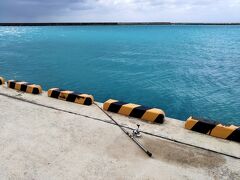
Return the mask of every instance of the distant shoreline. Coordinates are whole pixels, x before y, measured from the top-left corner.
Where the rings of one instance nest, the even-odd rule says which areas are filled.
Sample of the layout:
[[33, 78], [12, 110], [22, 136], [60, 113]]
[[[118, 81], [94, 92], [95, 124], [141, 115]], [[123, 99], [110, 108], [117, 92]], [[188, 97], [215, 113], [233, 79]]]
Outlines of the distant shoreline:
[[84, 23], [74, 22], [48, 22], [44, 23], [0, 23], [0, 26], [79, 26], [104, 25], [104, 26], [113, 25], [240, 25], [240, 23], [180, 23], [162, 22], [88, 22]]

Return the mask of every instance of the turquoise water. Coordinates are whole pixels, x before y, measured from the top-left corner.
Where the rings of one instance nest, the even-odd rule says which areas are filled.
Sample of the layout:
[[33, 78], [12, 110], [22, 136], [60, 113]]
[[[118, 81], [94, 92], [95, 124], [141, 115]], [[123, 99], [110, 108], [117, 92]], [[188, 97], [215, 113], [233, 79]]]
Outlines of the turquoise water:
[[240, 124], [240, 26], [82, 26], [60, 27], [0, 27], [0, 75], [10, 79], [24, 80], [41, 84], [45, 90], [54, 87], [58, 87], [93, 94], [96, 100], [102, 102], [110, 98], [161, 108], [166, 112], [167, 116], [184, 120], [191, 115], [208, 118], [226, 123]]

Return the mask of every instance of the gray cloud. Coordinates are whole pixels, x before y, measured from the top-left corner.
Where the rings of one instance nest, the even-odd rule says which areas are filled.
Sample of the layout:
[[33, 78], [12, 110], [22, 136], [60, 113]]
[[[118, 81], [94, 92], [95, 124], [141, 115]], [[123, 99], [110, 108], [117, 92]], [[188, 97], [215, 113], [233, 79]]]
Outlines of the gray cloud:
[[193, 21], [210, 22], [233, 22], [240, 21], [240, 0], [162, 0], [0, 0], [0, 22], [48, 22], [53, 21], [57, 22], [62, 21], [175, 21], [182, 21], [189, 22]]
[[90, 9], [90, 7], [88, 7], [87, 1], [83, 0], [1, 0], [0, 3], [0, 22], [9, 21], [14, 21], [12, 22], [21, 21], [25, 21], [29, 22], [34, 21], [41, 21], [41, 18], [47, 21], [47, 19], [51, 20], [51, 17], [56, 17], [60, 15], [71, 13], [71, 10], [79, 10]]

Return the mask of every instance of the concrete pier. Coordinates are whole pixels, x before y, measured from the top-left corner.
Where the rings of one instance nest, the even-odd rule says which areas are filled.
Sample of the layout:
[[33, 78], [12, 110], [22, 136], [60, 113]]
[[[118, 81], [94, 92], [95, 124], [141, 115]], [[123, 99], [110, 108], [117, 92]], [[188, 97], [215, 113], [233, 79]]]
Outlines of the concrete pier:
[[[134, 118], [125, 117], [117, 114], [109, 113], [118, 123], [128, 128], [131, 133], [131, 128], [136, 128], [136, 123], [140, 123], [143, 137], [138, 140], [153, 153], [153, 157], [150, 158], [140, 150], [138, 146], [119, 129], [99, 108], [94, 105], [88, 107], [81, 105], [58, 100], [47, 97], [45, 92], [41, 95], [33, 95], [15, 91], [4, 86], [0, 86], [0, 106], [1, 110], [0, 119], [0, 179], [115, 179], [207, 179], [240, 179], [240, 144], [238, 143], [212, 137], [187, 130], [183, 128], [184, 122], [178, 120], [167, 118], [165, 123], [161, 125], [147, 123]], [[98, 103], [100, 107], [103, 104]]]

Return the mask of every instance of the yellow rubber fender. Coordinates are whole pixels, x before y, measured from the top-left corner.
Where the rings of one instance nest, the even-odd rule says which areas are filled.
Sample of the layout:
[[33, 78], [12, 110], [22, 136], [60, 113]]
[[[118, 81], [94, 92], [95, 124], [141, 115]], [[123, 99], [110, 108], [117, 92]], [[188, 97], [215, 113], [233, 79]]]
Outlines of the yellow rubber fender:
[[9, 80], [7, 83], [9, 88], [21, 91], [28, 93], [35, 94], [40, 94], [42, 93], [42, 89], [40, 85], [38, 85], [30, 83], [23, 81]]
[[48, 96], [54, 98], [67, 101], [70, 102], [72, 102], [84, 105], [92, 105], [94, 101], [94, 97], [92, 95], [80, 93], [77, 93], [73, 91], [66, 90], [62, 90], [58, 88], [52, 88], [48, 90]]
[[214, 122], [210, 120], [203, 119], [190, 116], [186, 121], [185, 124], [185, 128], [190, 130], [205, 134], [224, 139], [240, 142], [240, 127], [233, 125], [223, 125], [219, 123]]
[[155, 108], [151, 108], [144, 106], [136, 104], [131, 103], [127, 103], [112, 99], [109, 99], [104, 103], [103, 108], [104, 110], [120, 114], [131, 117], [133, 117], [148, 121], [153, 122], [159, 123], [163, 123], [164, 122], [165, 114], [163, 110]]
[[4, 85], [5, 83], [5, 79], [2, 77], [0, 77], [0, 85]]

